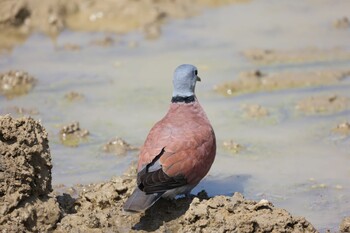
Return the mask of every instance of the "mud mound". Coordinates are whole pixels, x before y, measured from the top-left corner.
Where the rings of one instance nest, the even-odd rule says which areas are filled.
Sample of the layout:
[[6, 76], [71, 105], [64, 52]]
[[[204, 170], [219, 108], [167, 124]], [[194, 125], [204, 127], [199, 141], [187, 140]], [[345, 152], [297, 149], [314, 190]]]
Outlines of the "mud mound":
[[88, 130], [80, 128], [80, 126], [79, 122], [73, 122], [62, 127], [59, 133], [59, 136], [61, 141], [63, 145], [67, 146], [74, 147], [78, 146], [81, 142], [83, 142], [87, 140], [87, 136], [91, 133]]
[[48, 142], [47, 133], [40, 123], [30, 118], [22, 118], [16, 120], [8, 116], [0, 116], [0, 201], [0, 228], [12, 232], [37, 231], [46, 231], [54, 227], [60, 216], [59, 206], [55, 198], [48, 197], [48, 194], [52, 191], [51, 182], [51, 170], [52, 166]]
[[103, 146], [102, 150], [107, 153], [112, 153], [118, 155], [124, 155], [129, 151], [133, 151], [138, 150], [138, 148], [129, 144], [123, 139], [119, 137], [114, 137], [116, 138], [113, 138]]
[[313, 226], [302, 217], [293, 217], [285, 210], [276, 208], [269, 202], [265, 200], [258, 202], [247, 200], [240, 194], [236, 192], [233, 197], [223, 196], [218, 196], [209, 198], [201, 192], [193, 199], [185, 198], [181, 198], [174, 201], [165, 200], [161, 200], [144, 213], [138, 214], [128, 214], [123, 211], [122, 206], [127, 197], [131, 194], [135, 181], [133, 177], [121, 178], [114, 178], [108, 182], [90, 185], [81, 190], [84, 190], [70, 207], [69, 212], [59, 223], [55, 232], [161, 232], [312, 232], [317, 232]]
[[265, 200], [258, 202], [247, 200], [239, 193], [235, 193], [233, 197], [217, 196], [210, 199], [200, 201], [197, 197], [193, 200], [188, 211], [186, 213], [183, 218], [179, 232], [309, 232], [307, 233], [317, 232], [313, 226], [302, 217], [293, 217], [284, 209], [275, 208], [271, 203]]
[[36, 79], [28, 74], [29, 73], [22, 71], [12, 70], [5, 73], [0, 74], [0, 93], [10, 99], [15, 97], [18, 96], [26, 94], [34, 87], [36, 83]]

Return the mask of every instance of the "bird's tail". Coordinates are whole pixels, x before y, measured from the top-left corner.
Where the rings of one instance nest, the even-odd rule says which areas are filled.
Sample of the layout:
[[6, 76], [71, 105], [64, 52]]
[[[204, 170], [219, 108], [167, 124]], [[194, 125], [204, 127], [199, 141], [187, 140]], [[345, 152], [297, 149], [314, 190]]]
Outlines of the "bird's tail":
[[164, 192], [160, 193], [147, 194], [139, 189], [137, 186], [133, 193], [128, 199], [125, 203], [123, 207], [124, 210], [130, 212], [140, 212], [144, 211], [150, 207], [157, 201], [159, 200]]

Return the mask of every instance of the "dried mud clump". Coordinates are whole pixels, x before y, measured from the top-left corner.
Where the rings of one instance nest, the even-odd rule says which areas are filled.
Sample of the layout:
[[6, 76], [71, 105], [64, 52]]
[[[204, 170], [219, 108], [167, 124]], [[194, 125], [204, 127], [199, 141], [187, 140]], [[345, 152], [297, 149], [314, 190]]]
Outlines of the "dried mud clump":
[[87, 136], [89, 135], [89, 131], [85, 129], [81, 129], [79, 123], [80, 122], [74, 122], [72, 123], [62, 127], [59, 133], [62, 144], [68, 146], [75, 147], [79, 145], [82, 141], [87, 140]]
[[114, 137], [116, 138], [111, 139], [108, 143], [103, 146], [102, 150], [107, 153], [112, 153], [118, 155], [124, 155], [129, 151], [139, 150], [137, 149], [139, 148], [129, 145], [126, 141], [119, 137]]
[[60, 210], [56, 199], [49, 196], [52, 190], [51, 183], [51, 170], [52, 166], [48, 142], [47, 133], [40, 123], [30, 118], [22, 118], [16, 120], [7, 115], [5, 116], [0, 116], [0, 188], [0, 228], [5, 232], [26, 232], [30, 231], [45, 232], [54, 228], [60, 217]]
[[222, 196], [217, 196], [210, 199], [201, 201], [197, 198], [194, 198], [188, 210], [185, 214], [181, 222], [181, 226], [178, 232], [309, 232], [307, 233], [317, 232], [315, 228], [307, 221], [301, 217], [293, 217], [285, 210], [276, 208], [269, 202], [265, 200], [258, 202], [247, 200], [239, 193], [235, 193], [232, 197]]
[[34, 87], [36, 83], [36, 79], [28, 74], [28, 73], [23, 71], [11, 70], [11, 71], [4, 73], [0, 74], [0, 93], [10, 99], [14, 98], [14, 97], [26, 94]]
[[346, 77], [350, 75], [350, 70], [345, 71], [335, 70], [330, 70], [307, 72], [284, 72], [268, 74], [262, 72], [258, 70], [253, 71], [243, 72], [239, 73], [238, 79], [215, 86], [214, 89], [218, 92], [226, 96], [257, 92], [279, 90], [304, 87], [315, 86], [329, 85], [337, 83]]
[[350, 99], [346, 97], [342, 96], [334, 95], [329, 95], [327, 96], [315, 96], [309, 97], [302, 99], [296, 104], [295, 108], [299, 111], [306, 114], [330, 114], [340, 112], [350, 108]]
[[258, 49], [250, 49], [243, 52], [243, 55], [248, 59], [255, 63], [262, 64], [285, 63], [297, 63], [312, 62], [332, 60], [346, 60], [350, 58], [350, 51], [338, 48], [330, 49], [326, 50], [314, 48], [307, 48], [300, 50], [280, 50]]

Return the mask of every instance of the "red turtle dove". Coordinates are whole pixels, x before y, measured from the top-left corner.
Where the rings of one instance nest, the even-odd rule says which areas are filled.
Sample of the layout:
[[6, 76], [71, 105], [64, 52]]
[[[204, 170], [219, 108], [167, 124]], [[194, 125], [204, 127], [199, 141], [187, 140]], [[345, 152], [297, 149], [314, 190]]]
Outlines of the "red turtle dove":
[[174, 73], [173, 82], [173, 94], [168, 112], [160, 121], [155, 124], [149, 133], [139, 155], [137, 181], [137, 186], [132, 194], [124, 205], [124, 211], [138, 212], [146, 210], [162, 197], [167, 198], [173, 198], [177, 195], [182, 194], [188, 195], [192, 190], [208, 172], [214, 160], [216, 152], [216, 141], [213, 129], [204, 111], [198, 101], [195, 95], [195, 85], [200, 79], [197, 75], [198, 72], [196, 67], [188, 64], [178, 66]]

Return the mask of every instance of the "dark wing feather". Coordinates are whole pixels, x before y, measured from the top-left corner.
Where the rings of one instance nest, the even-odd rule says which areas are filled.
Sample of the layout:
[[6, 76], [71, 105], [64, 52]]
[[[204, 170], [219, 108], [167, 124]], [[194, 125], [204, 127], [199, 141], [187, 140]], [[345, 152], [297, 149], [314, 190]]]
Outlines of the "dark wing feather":
[[187, 180], [184, 176], [180, 175], [173, 177], [168, 176], [162, 169], [158, 169], [158, 170], [150, 172], [143, 172], [141, 171], [138, 176], [138, 187], [143, 191], [148, 194], [155, 193], [164, 192], [168, 190], [176, 188], [187, 184]]

